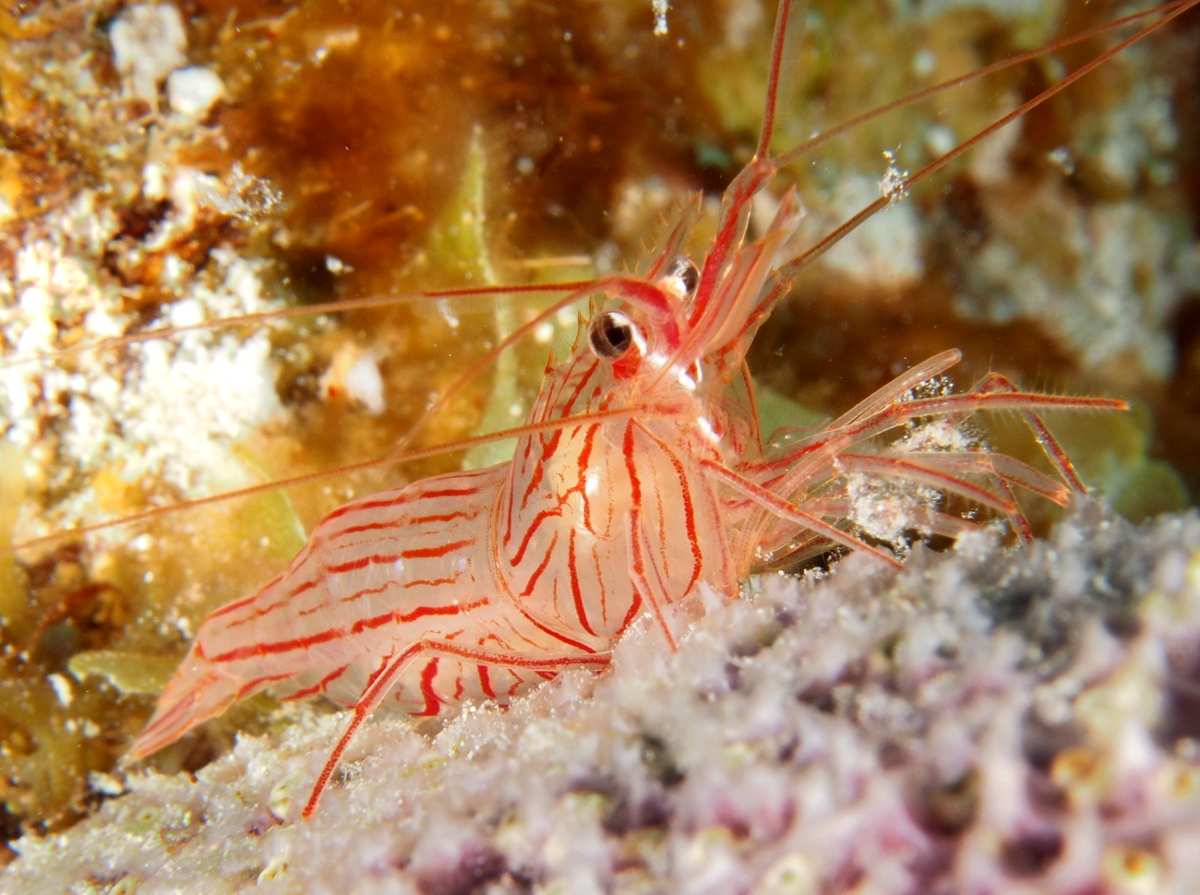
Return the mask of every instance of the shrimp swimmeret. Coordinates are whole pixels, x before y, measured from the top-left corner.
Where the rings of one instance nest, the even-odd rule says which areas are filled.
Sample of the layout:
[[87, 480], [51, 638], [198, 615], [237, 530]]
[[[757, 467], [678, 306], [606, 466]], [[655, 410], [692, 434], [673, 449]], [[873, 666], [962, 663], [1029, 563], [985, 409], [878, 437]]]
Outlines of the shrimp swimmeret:
[[[680, 631], [675, 609], [702, 586], [733, 599], [746, 575], [770, 564], [832, 550], [861, 550], [887, 568], [901, 565], [887, 543], [861, 524], [856, 506], [865, 487], [902, 495], [904, 531], [955, 535], [977, 524], [947, 511], [933, 495], [949, 495], [1001, 517], [1022, 540], [1032, 535], [1015, 495], [1021, 489], [1061, 505], [1086, 489], [1042, 418], [1052, 411], [1124, 409], [1121, 400], [1028, 393], [993, 373], [962, 394], [944, 393], [937, 379], [961, 357], [951, 349], [917, 365], [825, 426], [772, 443], [763, 440], [745, 355], [757, 331], [804, 265], [895, 198], [896, 188], [797, 258], [790, 244], [802, 214], [797, 193], [787, 190], [761, 236], [746, 236], [752, 201], [806, 146], [772, 156], [775, 106], [792, 4], [779, 5], [763, 121], [755, 155], [725, 192], [714, 234], [702, 259], [684, 254], [701, 206], [690, 205], [641, 275], [609, 274], [572, 291], [555, 308], [590, 298], [592, 307], [567, 358], [550, 364], [512, 460], [483, 470], [447, 474], [355, 500], [325, 517], [287, 570], [256, 592], [217, 609], [204, 622], [129, 755], [147, 756], [251, 694], [270, 688], [290, 699], [322, 694], [354, 709], [302, 812], [310, 816], [356, 729], [385, 701], [429, 717], [469, 699], [507, 700], [568, 666], [605, 667], [613, 645], [637, 618], [648, 612], [672, 648]], [[1058, 478], [960, 436], [963, 420], [979, 411], [1013, 411], [1029, 425]], [[898, 184], [910, 187], [960, 155], [966, 144]], [[984, 136], [1053, 94], [1046, 92], [985, 131]], [[1081, 78], [1099, 59], [1062, 82]]]

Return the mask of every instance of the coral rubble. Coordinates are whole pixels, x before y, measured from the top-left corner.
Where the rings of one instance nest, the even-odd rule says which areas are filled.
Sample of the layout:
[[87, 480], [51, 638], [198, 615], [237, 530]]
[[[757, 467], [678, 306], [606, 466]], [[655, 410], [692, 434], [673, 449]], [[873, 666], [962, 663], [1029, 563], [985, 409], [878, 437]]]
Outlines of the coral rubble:
[[672, 655], [649, 620], [621, 643], [610, 674], [567, 673], [504, 712], [482, 707], [467, 711], [434, 736], [419, 734], [406, 719], [377, 718], [364, 729], [314, 819], [299, 821], [298, 810], [342, 723], [338, 715], [305, 715], [272, 735], [242, 737], [232, 752], [192, 776], [131, 773], [128, 791], [65, 834], [16, 842], [21, 857], [0, 874], [0, 888], [12, 893], [178, 892], [432, 893], [507, 892], [842, 893], [1192, 893], [1200, 886], [1200, 762], [1200, 514], [1168, 515], [1139, 528], [1088, 504], [1059, 526], [1052, 541], [1006, 553], [983, 531], [942, 555], [922, 548], [898, 575], [852, 556], [824, 578], [764, 578], [745, 599], [711, 607]]

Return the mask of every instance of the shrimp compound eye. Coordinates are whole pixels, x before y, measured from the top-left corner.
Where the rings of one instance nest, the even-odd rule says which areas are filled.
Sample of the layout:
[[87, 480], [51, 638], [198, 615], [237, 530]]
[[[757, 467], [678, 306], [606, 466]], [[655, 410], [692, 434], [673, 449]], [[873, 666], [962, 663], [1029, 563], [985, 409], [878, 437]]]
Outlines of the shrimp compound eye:
[[680, 257], [673, 263], [666, 276], [660, 281], [661, 285], [669, 290], [680, 299], [688, 299], [693, 295], [699, 283], [700, 273], [694, 262], [689, 257]]
[[623, 357], [635, 343], [637, 333], [633, 324], [625, 315], [613, 312], [605, 312], [590, 323], [588, 337], [590, 346], [594, 354], [599, 358], [612, 361]]

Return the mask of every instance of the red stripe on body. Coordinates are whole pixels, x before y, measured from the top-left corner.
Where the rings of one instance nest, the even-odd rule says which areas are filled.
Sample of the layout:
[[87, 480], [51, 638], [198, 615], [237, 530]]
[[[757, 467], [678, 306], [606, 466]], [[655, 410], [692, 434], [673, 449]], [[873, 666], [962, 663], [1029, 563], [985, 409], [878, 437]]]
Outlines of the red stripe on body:
[[[447, 488], [434, 491], [419, 491], [411, 494], [412, 486], [403, 488], [395, 497], [384, 500], [369, 500], [349, 503], [334, 510], [325, 516], [321, 523], [323, 525], [349, 514], [371, 509], [394, 507], [413, 501], [431, 497], [458, 496], [469, 496], [480, 493], [481, 489], [477, 487], [465, 488]], [[488, 470], [479, 470], [480, 474]]]
[[584, 444], [577, 461], [577, 480], [575, 485], [563, 492], [559, 503], [565, 502], [567, 496], [573, 493], [578, 493], [582, 502], [584, 527], [590, 532], [594, 534], [591, 518], [591, 509], [586, 490], [586, 474], [594, 444], [595, 437], [599, 429], [598, 425], [588, 426], [584, 439]]
[[365, 510], [392, 507], [401, 505], [414, 499], [414, 495], [407, 493], [405, 488], [395, 497], [385, 500], [368, 500], [361, 503], [349, 503], [332, 511], [324, 517], [320, 524], [325, 524], [352, 513], [356, 513]]
[[413, 517], [408, 520], [408, 524], [415, 525], [426, 524], [432, 522], [442, 522], [449, 521], [459, 518], [469, 521], [476, 519], [479, 513], [476, 509], [476, 511], [459, 511], [442, 514], [435, 514], [417, 517]]
[[280, 698], [280, 702], [289, 701], [294, 701], [325, 690], [329, 683], [341, 676], [351, 665], [347, 664], [331, 672], [314, 685], [300, 690], [295, 693]]
[[353, 526], [339, 530], [328, 537], [329, 542], [336, 541], [348, 535], [371, 531], [379, 531], [391, 529], [402, 528], [436, 522], [445, 522], [460, 518], [469, 521], [478, 517], [478, 511], [457, 511], [455, 512], [422, 516], [404, 517], [395, 520], [384, 522], [377, 522]]
[[[544, 465], [551, 455], [556, 452], [565, 430], [561, 428], [553, 431], [548, 440], [544, 434], [538, 439], [542, 449], [541, 454], [536, 463], [534, 474], [530, 476], [529, 482], [519, 504], [523, 510], [526, 507], [533, 492], [542, 478]], [[572, 393], [563, 406], [565, 408], [570, 408], [583, 392], [599, 365], [599, 361], [593, 361], [582, 374]]]
[[[674, 468], [680, 485], [680, 496], [683, 504], [686, 530], [693, 557], [693, 572], [684, 593], [688, 594], [699, 578], [702, 566], [702, 561], [696, 524], [695, 511], [683, 464], [675, 453], [663, 442], [641, 424], [634, 421], [647, 436], [653, 440], [668, 457]], [[661, 523], [665, 534], [666, 528], [665, 516], [660, 494], [658, 502]]]
[[[627, 423], [622, 444], [622, 449], [629, 478], [631, 495], [631, 516], [635, 522], [640, 511], [641, 499], [641, 485], [633, 458], [633, 426]], [[639, 590], [635, 587], [633, 591], [635, 597], [619, 629], [619, 633], [623, 633], [636, 617], [642, 603], [642, 598]], [[631, 535], [637, 537], [636, 530]]]
[[487, 604], [489, 600], [485, 598], [474, 602], [435, 607], [421, 606], [406, 615], [395, 611], [355, 622], [350, 629], [332, 628], [305, 637], [240, 647], [212, 657], [211, 662], [229, 662], [261, 655], [277, 654], [306, 648], [360, 633], [365, 630], [377, 628], [390, 622], [405, 623], [427, 616], [451, 616], [470, 611]]
[[527, 529], [516, 554], [509, 562], [511, 566], [516, 567], [520, 564], [537, 530], [548, 518], [562, 516], [561, 506], [556, 508], [539, 511]]
[[419, 618], [430, 616], [451, 616], [463, 613], [468, 613], [489, 603], [488, 599], [484, 598], [471, 603], [452, 604], [445, 606], [421, 606], [406, 615], [395, 611], [355, 622], [350, 629], [350, 634], [356, 634], [366, 630], [380, 627], [393, 620], [399, 623], [406, 623], [414, 621]]
[[290, 678], [295, 676], [289, 673], [275, 675], [263, 676], [253, 679], [238, 689], [235, 699], [240, 699], [258, 686], [265, 684]]
[[516, 604], [519, 610], [526, 620], [539, 630], [566, 644], [581, 650], [589, 654], [594, 654], [596, 650], [580, 642], [565, 636], [544, 625], [528, 613], [521, 604]]
[[633, 592], [634, 598], [631, 603], [630, 607], [617, 632], [618, 637], [622, 635], [637, 616], [642, 604], [642, 600], [641, 595], [637, 588], [633, 588]]
[[557, 544], [558, 532], [556, 531], [553, 536], [550, 544], [541, 562], [534, 571], [530, 577], [525, 588], [518, 594], [522, 597], [527, 597], [531, 596], [536, 585], [541, 576], [544, 572], [552, 558], [554, 550]]
[[576, 532], [574, 528], [569, 531], [568, 548], [568, 565], [570, 582], [577, 619], [585, 631], [592, 636], [596, 636], [595, 632], [588, 621], [576, 566], [575, 542], [576, 538]]
[[[263, 593], [280, 582], [287, 573], [285, 572], [278, 575], [253, 594], [233, 601], [215, 610], [207, 617], [206, 621], [221, 617], [252, 603]], [[301, 561], [300, 557], [307, 551], [303, 551], [289, 564], [293, 567]]]
[[[339, 603], [354, 602], [364, 597], [379, 594], [393, 587], [409, 588], [423, 586], [429, 586], [454, 585], [459, 579], [459, 575], [447, 578], [437, 579], [419, 579], [406, 582], [388, 582], [378, 588], [364, 589], [351, 596], [339, 599]], [[309, 614], [311, 611], [299, 613], [301, 615]]]
[[475, 543], [475, 538], [471, 538], [448, 543], [440, 547], [418, 548], [401, 553], [402, 558], [434, 558], [444, 556], [462, 549]]
[[[456, 489], [452, 488], [437, 490], [423, 491], [418, 495], [420, 499], [449, 497], [469, 496], [481, 493], [482, 489], [478, 487]], [[477, 475], [483, 475], [491, 472], [490, 468], [477, 471]]]
[[421, 548], [416, 548], [395, 554], [375, 554], [337, 565], [325, 566], [323, 571], [328, 574], [341, 574], [346, 572], [357, 571], [373, 565], [388, 565], [403, 559], [426, 558], [438, 558], [475, 543], [473, 538], [460, 541], [452, 542], [437, 547]]
[[436, 716], [439, 712], [441, 703], [433, 689], [433, 683], [437, 673], [439, 661], [437, 657], [432, 657], [426, 665], [421, 674], [420, 690], [425, 700], [425, 706], [422, 711], [409, 713], [416, 717], [429, 717]]
[[477, 666], [481, 688], [485, 695], [490, 698], [497, 698], [492, 686], [490, 680], [490, 674], [488, 666], [481, 664]]

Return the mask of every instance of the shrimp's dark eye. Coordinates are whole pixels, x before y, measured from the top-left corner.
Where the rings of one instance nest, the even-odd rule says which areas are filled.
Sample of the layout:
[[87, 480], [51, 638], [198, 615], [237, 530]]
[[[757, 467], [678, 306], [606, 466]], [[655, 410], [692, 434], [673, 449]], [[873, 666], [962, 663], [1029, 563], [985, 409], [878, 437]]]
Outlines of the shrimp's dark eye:
[[689, 257], [680, 257], [673, 263], [668, 274], [678, 285], [683, 297], [690, 297], [695, 291], [699, 283], [700, 273], [694, 262]]
[[591, 349], [597, 357], [607, 360], [616, 360], [625, 355], [634, 344], [636, 332], [633, 323], [621, 313], [606, 312], [594, 319], [590, 324], [588, 338]]

